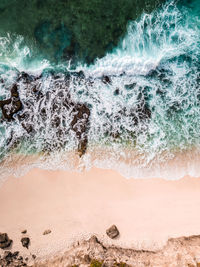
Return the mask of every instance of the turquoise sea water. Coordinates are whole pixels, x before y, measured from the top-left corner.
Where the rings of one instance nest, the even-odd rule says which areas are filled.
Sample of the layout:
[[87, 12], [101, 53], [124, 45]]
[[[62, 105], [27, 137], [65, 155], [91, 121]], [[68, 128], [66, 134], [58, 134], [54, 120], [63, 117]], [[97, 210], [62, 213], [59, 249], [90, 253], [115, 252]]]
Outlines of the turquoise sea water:
[[[53, 0], [37, 1], [4, 1], [0, 0], [0, 100], [10, 99], [10, 89], [16, 85], [23, 108], [14, 114], [12, 119], [5, 119], [1, 113], [0, 132], [0, 152], [2, 161], [12, 152], [27, 154], [42, 152], [45, 157], [63, 152], [76, 151], [81, 140], [87, 140], [87, 151], [82, 156], [81, 164], [92, 165], [89, 154], [96, 146], [108, 149], [110, 163], [121, 159], [129, 163], [130, 167], [135, 161], [132, 154], [121, 152], [127, 150], [133, 151], [138, 160], [137, 167], [141, 170], [157, 161], [164, 162], [174, 157], [179, 152], [186, 153], [194, 148], [198, 157], [200, 145], [200, 0], [158, 1], [106, 1], [102, 0], [84, 1], [59, 1], [57, 6]], [[84, 133], [80, 136], [71, 128], [73, 117], [72, 110], [66, 107], [64, 102], [70, 96], [71, 102], [85, 105], [89, 110], [89, 117]], [[83, 114], [77, 126], [85, 123]], [[9, 109], [15, 99], [4, 108]], [[36, 97], [32, 88], [36, 88]], [[59, 159], [55, 165], [59, 168]], [[130, 171], [128, 176], [135, 176]], [[108, 161], [106, 167], [110, 167]]]

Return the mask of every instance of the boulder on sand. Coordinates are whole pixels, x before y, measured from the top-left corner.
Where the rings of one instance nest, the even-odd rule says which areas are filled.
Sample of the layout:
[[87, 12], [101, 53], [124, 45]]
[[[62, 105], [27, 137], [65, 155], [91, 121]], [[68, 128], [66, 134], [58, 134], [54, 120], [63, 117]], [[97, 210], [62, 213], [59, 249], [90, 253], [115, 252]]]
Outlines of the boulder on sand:
[[10, 239], [9, 238], [7, 234], [8, 233], [0, 233], [0, 248], [3, 249], [10, 247], [11, 243], [12, 245], [12, 240]]
[[117, 238], [115, 237], [119, 236], [119, 231], [115, 225], [112, 225], [111, 227], [106, 230], [106, 234], [112, 239]]
[[27, 248], [28, 250], [30, 243], [30, 239], [27, 237], [23, 237], [21, 240], [22, 246]]

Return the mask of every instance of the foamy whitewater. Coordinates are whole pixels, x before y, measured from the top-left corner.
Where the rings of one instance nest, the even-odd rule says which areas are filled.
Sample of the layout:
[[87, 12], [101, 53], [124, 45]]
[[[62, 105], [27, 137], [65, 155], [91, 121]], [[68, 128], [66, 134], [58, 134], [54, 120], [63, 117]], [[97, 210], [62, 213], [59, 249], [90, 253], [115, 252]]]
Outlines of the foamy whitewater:
[[[33, 167], [52, 169], [80, 170], [94, 166], [115, 169], [127, 177], [141, 178], [150, 177], [179, 178], [185, 175], [200, 176], [199, 161], [200, 157], [200, 0], [192, 1], [168, 1], [148, 15], [144, 13], [135, 21], [129, 21], [127, 28], [127, 33], [116, 48], [105, 56], [96, 60], [94, 64], [87, 65], [81, 64], [72, 69], [70, 60], [63, 64], [51, 64], [46, 58], [39, 56], [31, 59], [32, 48], [24, 44], [23, 36], [13, 36], [9, 34], [0, 38], [0, 100], [10, 98], [10, 88], [16, 83], [23, 109], [14, 115], [12, 120], [5, 120], [1, 113], [0, 130], [0, 145], [1, 169], [2, 177], [11, 173], [17, 175]], [[87, 134], [87, 150], [81, 157], [77, 156], [77, 148], [80, 141], [70, 126], [72, 122], [71, 110], [64, 105], [62, 101], [69, 96], [69, 91], [73, 103], [81, 103], [87, 106], [90, 112]], [[28, 122], [32, 130], [28, 131], [22, 124], [19, 115], [29, 113], [29, 118], [24, 122]], [[32, 77], [38, 77], [29, 79], [29, 85], [18, 77], [24, 71]], [[40, 99], [35, 97], [31, 92], [34, 86], [43, 94]], [[59, 122], [57, 126], [52, 126], [55, 119]], [[55, 101], [59, 108], [53, 108]]]

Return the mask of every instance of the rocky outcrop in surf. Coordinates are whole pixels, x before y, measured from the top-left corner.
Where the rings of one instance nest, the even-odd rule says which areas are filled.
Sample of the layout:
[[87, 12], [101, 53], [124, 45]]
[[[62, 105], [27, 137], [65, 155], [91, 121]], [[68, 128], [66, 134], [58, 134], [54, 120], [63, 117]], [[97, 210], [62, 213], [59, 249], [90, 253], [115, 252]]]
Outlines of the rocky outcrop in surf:
[[[9, 88], [10, 96], [0, 101], [0, 107], [2, 111], [1, 121], [5, 128], [9, 122], [11, 130], [7, 139], [6, 147], [9, 149], [16, 147], [21, 141], [25, 142], [29, 142], [39, 150], [48, 153], [52, 151], [59, 150], [72, 145], [72, 149], [76, 148], [80, 158], [86, 153], [88, 145], [88, 136], [91, 129], [91, 115], [93, 111], [93, 105], [85, 101], [80, 94], [84, 93], [84, 97], [92, 98], [92, 90], [98, 84], [108, 87], [112, 84], [114, 77], [106, 76], [96, 78], [86, 77], [82, 71], [78, 72], [57, 72], [54, 70], [45, 70], [38, 76], [23, 72], [17, 74], [17, 78]], [[142, 122], [150, 119], [151, 113], [144, 95], [141, 93], [136, 103], [128, 107], [117, 107], [117, 112], [114, 106], [112, 112], [108, 114], [104, 109], [98, 112], [99, 118], [97, 123], [102, 124], [101, 117], [102, 116], [107, 118], [104, 124], [98, 130], [97, 134], [101, 133], [103, 139], [107, 135], [114, 139], [120, 139], [123, 133], [127, 133], [133, 137], [138, 125]], [[120, 89], [116, 88], [114, 93], [120, 95], [121, 93]], [[95, 99], [97, 105], [101, 106], [101, 102], [97, 99]], [[126, 125], [120, 125], [120, 121], [126, 121]], [[77, 98], [77, 91], [80, 92], [79, 98]], [[96, 127], [93, 120], [93, 128]], [[133, 85], [126, 85], [130, 87]], [[84, 87], [84, 90], [80, 90]]]
[[10, 91], [11, 97], [7, 99], [3, 100], [0, 100], [0, 107], [2, 110], [3, 117], [8, 121], [15, 119], [12, 117], [17, 113], [22, 110], [22, 102], [20, 100], [17, 86], [18, 85], [14, 84], [11, 89]]
[[[71, 77], [67, 74], [63, 79], [63, 75], [49, 75], [50, 90], [44, 92], [41, 88], [42, 86], [43, 76], [35, 76], [23, 72], [19, 76], [15, 84], [11, 87], [10, 91], [11, 97], [0, 101], [0, 107], [2, 111], [2, 120], [9, 122], [14, 121], [21, 125], [25, 131], [25, 136], [30, 137], [39, 132], [45, 132], [49, 127], [53, 138], [57, 137], [62, 141], [70, 130], [74, 133], [78, 143], [78, 152], [81, 157], [86, 152], [88, 139], [87, 138], [87, 134], [89, 127], [90, 110], [86, 104], [77, 102], [72, 99], [69, 89], [69, 84], [71, 81]], [[10, 146], [16, 143], [14, 131], [12, 132], [9, 141]], [[44, 150], [51, 150], [52, 142], [44, 147]], [[72, 74], [82, 80], [81, 72]], [[23, 88], [23, 92], [24, 96], [20, 98], [19, 88]], [[60, 146], [62, 146], [61, 142]]]

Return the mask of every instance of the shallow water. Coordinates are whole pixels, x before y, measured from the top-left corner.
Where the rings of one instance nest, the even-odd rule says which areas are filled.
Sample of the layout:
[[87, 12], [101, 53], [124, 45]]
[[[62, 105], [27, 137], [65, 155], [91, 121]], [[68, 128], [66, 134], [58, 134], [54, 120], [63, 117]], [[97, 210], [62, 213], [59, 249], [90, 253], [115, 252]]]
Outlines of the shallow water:
[[[61, 9], [56, 18], [53, 12], [56, 3], [49, 1], [32, 1], [31, 5], [26, 5], [24, 1], [14, 1], [8, 5], [8, 1], [1, 4], [2, 16], [0, 46], [0, 85], [1, 99], [9, 99], [11, 87], [16, 83], [23, 109], [16, 113], [11, 120], [2, 119], [0, 126], [1, 135], [0, 144], [2, 162], [9, 161], [9, 154], [31, 155], [40, 154], [40, 159], [36, 164], [46, 168], [72, 168], [79, 169], [98, 165], [107, 168], [111, 167], [120, 171], [127, 177], [146, 177], [149, 169], [156, 168], [160, 172], [159, 166], [165, 164], [165, 171], [154, 175], [167, 177], [166, 164], [180, 155], [189, 154], [194, 151], [190, 164], [193, 170], [198, 163], [200, 138], [200, 1], [167, 1], [163, 3], [156, 1], [139, 1], [136, 10], [132, 6], [134, 1], [119, 1], [117, 6], [110, 1], [109, 6], [103, 0], [74, 5], [62, 0], [56, 8]], [[82, 139], [87, 143], [87, 150], [78, 161], [78, 165], [73, 163], [70, 158], [63, 161], [63, 155], [77, 150]], [[64, 101], [70, 101], [88, 108], [89, 114], [84, 113], [74, 130], [72, 126], [73, 117], [78, 111]], [[185, 168], [181, 167], [176, 173], [176, 177], [191, 173], [189, 165]], [[97, 152], [97, 147], [104, 150], [107, 154]], [[13, 19], [21, 13], [20, 17], [16, 24]], [[77, 135], [78, 128], [86, 130]], [[22, 75], [22, 71], [28, 73], [28, 78]], [[198, 176], [198, 171], [191, 174]], [[9, 8], [11, 16], [7, 16]], [[20, 11], [19, 4], [24, 8]], [[34, 12], [39, 7], [40, 12]], [[47, 20], [47, 10], [49, 15]]]

